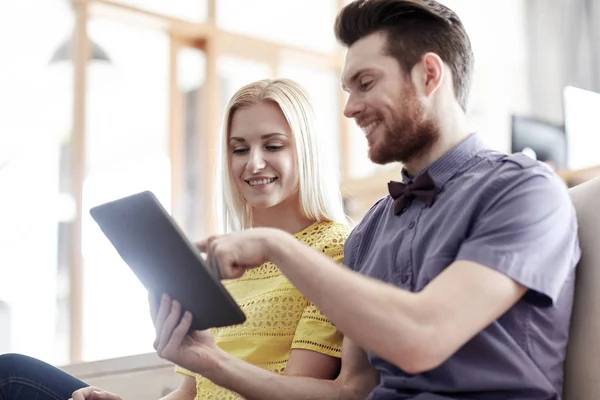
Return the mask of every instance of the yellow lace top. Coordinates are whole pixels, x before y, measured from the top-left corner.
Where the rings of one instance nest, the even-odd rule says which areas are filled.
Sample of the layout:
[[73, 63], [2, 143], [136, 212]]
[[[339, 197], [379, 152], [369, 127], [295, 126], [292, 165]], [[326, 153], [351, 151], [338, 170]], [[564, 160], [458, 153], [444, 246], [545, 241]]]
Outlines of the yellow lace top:
[[[244, 324], [214, 329], [213, 331], [216, 344], [224, 350], [242, 360], [279, 374], [283, 373], [292, 349], [306, 349], [335, 357], [341, 357], [342, 335], [320, 311], [303, 296], [279, 270], [274, 264], [269, 262], [248, 271], [240, 278], [222, 282], [248, 317]], [[340, 264], [343, 260], [343, 245], [350, 231], [350, 227], [329, 221], [328, 223], [315, 223], [294, 235], [298, 240], [330, 256]], [[230, 400], [239, 399], [238, 395], [182, 368], [177, 367], [176, 371], [196, 378], [197, 386], [196, 400]]]

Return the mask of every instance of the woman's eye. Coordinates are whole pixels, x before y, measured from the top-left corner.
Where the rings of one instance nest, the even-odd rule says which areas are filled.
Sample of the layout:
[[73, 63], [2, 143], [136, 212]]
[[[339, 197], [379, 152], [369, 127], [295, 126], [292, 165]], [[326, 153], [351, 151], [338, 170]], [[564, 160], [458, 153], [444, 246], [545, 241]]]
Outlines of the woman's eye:
[[245, 154], [248, 150], [249, 149], [243, 148], [239, 148], [237, 149], [233, 149], [233, 154]]
[[268, 145], [270, 146], [266, 146], [267, 150], [272, 151], [278, 151], [284, 148], [280, 145]]

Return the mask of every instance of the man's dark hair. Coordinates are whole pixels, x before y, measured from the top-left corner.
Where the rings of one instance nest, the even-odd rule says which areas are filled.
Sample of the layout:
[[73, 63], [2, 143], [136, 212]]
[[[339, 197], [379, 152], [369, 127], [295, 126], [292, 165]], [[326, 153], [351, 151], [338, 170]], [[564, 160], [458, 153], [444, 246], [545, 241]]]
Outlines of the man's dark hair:
[[342, 8], [335, 21], [335, 34], [338, 41], [349, 47], [359, 40], [375, 32], [381, 32], [387, 35], [387, 54], [395, 58], [405, 73], [409, 73], [427, 51], [435, 53], [448, 65], [452, 72], [454, 92], [461, 107], [466, 111], [471, 81], [474, 59], [469, 38], [458, 16], [450, 9], [434, 0], [356, 0]]

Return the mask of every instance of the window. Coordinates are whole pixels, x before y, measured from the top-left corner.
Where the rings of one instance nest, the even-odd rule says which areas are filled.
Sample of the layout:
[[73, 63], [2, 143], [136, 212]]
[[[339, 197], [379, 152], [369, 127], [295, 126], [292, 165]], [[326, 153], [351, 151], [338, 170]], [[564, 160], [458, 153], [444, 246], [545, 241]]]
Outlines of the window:
[[279, 76], [295, 80], [305, 88], [309, 94], [317, 119], [317, 128], [320, 141], [320, 145], [326, 160], [326, 171], [331, 171], [334, 182], [340, 182], [341, 176], [340, 145], [340, 119], [342, 115], [339, 103], [340, 94], [339, 79], [336, 71], [316, 70], [307, 66], [285, 62], [280, 65]]
[[115, 0], [116, 2], [135, 7], [148, 11], [193, 22], [204, 22], [207, 18], [207, 8], [208, 0], [130, 0]]
[[333, 32], [333, 26], [337, 10], [337, 0], [310, 0], [294, 1], [262, 0], [217, 0], [217, 25], [222, 28], [236, 33], [253, 36], [270, 41], [276, 40], [283, 44], [291, 45], [324, 52], [333, 52], [337, 46]]
[[171, 183], [169, 141], [169, 38], [161, 32], [139, 29], [111, 21], [93, 19], [89, 24], [89, 36], [104, 49], [110, 58], [110, 64], [92, 65], [88, 70], [86, 145], [87, 162], [83, 196], [82, 252], [84, 260], [83, 281], [83, 359], [87, 361], [138, 354], [153, 351], [154, 331], [148, 311], [146, 290], [121, 259], [89, 215], [89, 209], [98, 204], [144, 190], [152, 190], [165, 207], [170, 211]]
[[59, 324], [57, 308], [58, 285], [57, 274], [58, 223], [66, 215], [61, 215], [62, 200], [59, 196], [59, 165], [60, 143], [66, 136], [66, 123], [71, 120], [69, 107], [71, 91], [63, 85], [67, 81], [59, 79], [49, 61], [54, 51], [71, 31], [74, 19], [70, 10], [63, 1], [20, 0], [16, 1], [0, 2], [0, 46], [3, 55], [0, 67], [0, 219], [0, 321], [0, 352], [21, 352], [55, 364], [68, 361], [68, 332]]
[[206, 58], [204, 53], [200, 50], [188, 47], [182, 47], [177, 54], [177, 63], [178, 77], [177, 88], [181, 114], [173, 117], [179, 118], [178, 132], [173, 132], [176, 138], [173, 142], [176, 146], [174, 157], [171, 161], [174, 169], [172, 174], [179, 182], [173, 182], [173, 215], [183, 230], [191, 239], [202, 238], [207, 236], [206, 216], [203, 210], [212, 205], [204, 190], [207, 183], [206, 179], [211, 177], [204, 173], [198, 161], [207, 156], [202, 150], [207, 148], [202, 122], [206, 120], [205, 113], [203, 90], [206, 78]]
[[268, 65], [261, 63], [232, 56], [221, 56], [218, 61], [218, 71], [220, 79], [221, 109], [221, 115], [222, 115], [229, 101], [235, 92], [243, 86], [257, 80], [269, 78], [273, 77], [273, 71]]

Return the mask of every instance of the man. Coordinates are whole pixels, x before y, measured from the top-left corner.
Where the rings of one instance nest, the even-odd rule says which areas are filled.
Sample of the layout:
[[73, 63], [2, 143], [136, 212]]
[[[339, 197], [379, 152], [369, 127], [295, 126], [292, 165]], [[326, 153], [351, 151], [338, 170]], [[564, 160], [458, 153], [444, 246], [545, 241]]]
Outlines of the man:
[[[335, 33], [348, 50], [341, 82], [349, 95], [344, 113], [362, 128], [368, 141], [370, 159], [376, 163], [403, 162], [402, 183], [389, 182], [390, 195], [376, 203], [346, 241], [344, 269], [281, 231], [264, 228], [213, 238], [200, 244], [212, 265], [218, 266], [225, 278], [234, 278], [267, 260], [273, 261], [290, 280], [333, 321], [345, 335], [341, 376], [333, 383], [317, 383], [309, 378], [293, 383], [307, 387], [302, 398], [401, 399], [561, 399], [563, 370], [573, 295], [574, 269], [580, 255], [575, 215], [564, 183], [549, 169], [523, 155], [505, 155], [486, 148], [479, 137], [466, 131], [465, 114], [473, 66], [472, 46], [460, 20], [450, 9], [432, 0], [354, 0], [338, 14]], [[188, 314], [178, 323], [179, 309], [169, 313], [172, 304], [167, 301], [154, 315], [160, 338], [156, 347], [159, 355], [200, 374], [225, 368], [185, 335], [191, 319]], [[252, 374], [255, 379], [236, 388], [248, 398], [290, 399], [292, 389], [288, 378], [240, 369], [239, 374]]]

